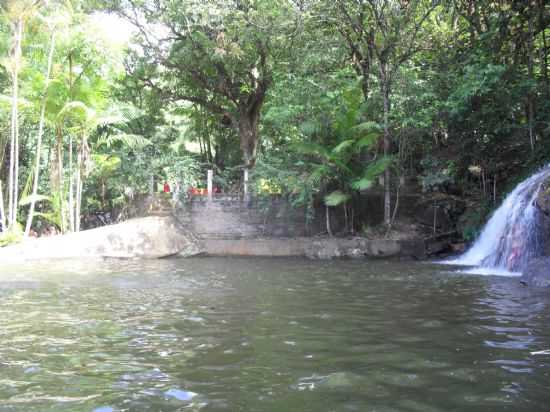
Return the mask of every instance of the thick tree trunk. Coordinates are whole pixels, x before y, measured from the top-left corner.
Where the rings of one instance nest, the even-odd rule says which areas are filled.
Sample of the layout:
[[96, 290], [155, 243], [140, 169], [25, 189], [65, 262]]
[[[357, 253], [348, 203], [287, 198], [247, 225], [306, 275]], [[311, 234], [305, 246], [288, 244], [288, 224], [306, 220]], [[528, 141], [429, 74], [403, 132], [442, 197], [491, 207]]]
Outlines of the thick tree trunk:
[[258, 130], [259, 122], [259, 112], [255, 112], [250, 113], [248, 110], [241, 112], [238, 125], [238, 129], [240, 138], [240, 145], [243, 155], [243, 159], [245, 163], [245, 167], [250, 169], [254, 167], [256, 160], [257, 148], [259, 136]]
[[47, 67], [45, 90], [41, 109], [38, 134], [37, 138], [36, 159], [32, 195], [32, 197], [26, 224], [24, 237], [28, 237], [31, 227], [33, 219], [36, 199], [38, 188], [40, 168], [41, 150], [42, 140], [44, 128], [46, 103], [46, 94], [50, 79], [52, 65], [55, 46], [55, 32], [52, 32], [50, 43], [50, 48]]
[[[380, 75], [381, 91], [383, 98], [383, 121], [384, 125], [383, 142], [383, 152], [384, 156], [389, 156], [391, 145], [391, 138], [389, 128], [390, 98], [390, 82], [387, 71], [387, 63], [383, 62], [380, 62]], [[389, 167], [384, 172], [384, 223], [389, 226], [391, 223], [391, 189], [390, 180], [391, 176]]]
[[370, 71], [370, 58], [367, 58], [362, 61], [358, 63], [358, 69], [357, 71], [361, 73], [361, 87], [365, 103], [367, 102], [369, 97], [370, 85], [369, 79]]
[[209, 132], [206, 136], [206, 142], [207, 158], [209, 163], [212, 164], [213, 162], [213, 155], [212, 150], [211, 137]]

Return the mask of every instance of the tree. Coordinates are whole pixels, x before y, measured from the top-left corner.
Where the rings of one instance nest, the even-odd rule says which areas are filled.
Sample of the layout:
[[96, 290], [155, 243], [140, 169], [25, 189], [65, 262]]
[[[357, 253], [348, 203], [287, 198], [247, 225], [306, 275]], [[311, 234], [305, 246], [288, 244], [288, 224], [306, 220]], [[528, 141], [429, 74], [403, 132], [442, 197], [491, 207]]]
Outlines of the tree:
[[236, 1], [221, 2], [188, 0], [183, 2], [166, 0], [149, 3], [122, 0], [106, 2], [110, 9], [116, 11], [130, 21], [139, 29], [142, 52], [135, 54], [131, 69], [132, 73], [146, 86], [156, 91], [165, 99], [175, 102], [183, 100], [195, 103], [218, 117], [220, 123], [234, 128], [238, 133], [245, 166], [253, 167], [256, 161], [261, 113], [269, 90], [272, 85], [275, 66], [282, 63], [300, 29], [300, 12], [291, 3], [282, 0]]
[[21, 69], [22, 59], [22, 47], [24, 28], [26, 22], [32, 15], [40, 4], [40, 0], [11, 0], [5, 2], [2, 6], [6, 17], [11, 25], [12, 36], [11, 57], [9, 64], [9, 71], [11, 76], [12, 84], [11, 123], [10, 154], [8, 193], [8, 229], [14, 229], [17, 221], [17, 217], [19, 192], [19, 74]]
[[[40, 112], [39, 127], [37, 136], [36, 153], [36, 160], [33, 183], [32, 192], [27, 220], [24, 233], [25, 237], [29, 237], [30, 230], [32, 225], [36, 201], [37, 201], [40, 170], [41, 157], [42, 141], [44, 130], [46, 106], [46, 96], [44, 96], [41, 106]], [[46, 75], [45, 94], [47, 91], [51, 74], [54, 54], [55, 50], [55, 26], [49, 30], [51, 30], [51, 38], [50, 42], [47, 67]]]
[[[362, 77], [362, 87], [365, 100], [369, 98], [369, 82], [372, 64], [376, 65], [375, 73], [383, 102], [383, 150], [384, 156], [389, 156], [391, 151], [392, 139], [390, 128], [390, 119], [392, 88], [395, 78], [403, 64], [407, 62], [412, 56], [425, 46], [419, 40], [427, 36], [426, 24], [429, 16], [438, 7], [439, 1], [418, 0], [406, 1], [384, 0], [360, 0], [356, 2], [350, 2], [343, 0], [336, 0], [333, 5], [334, 21], [352, 58], [352, 62], [357, 71]], [[384, 222], [390, 226], [391, 219], [390, 170], [388, 167], [384, 173]]]

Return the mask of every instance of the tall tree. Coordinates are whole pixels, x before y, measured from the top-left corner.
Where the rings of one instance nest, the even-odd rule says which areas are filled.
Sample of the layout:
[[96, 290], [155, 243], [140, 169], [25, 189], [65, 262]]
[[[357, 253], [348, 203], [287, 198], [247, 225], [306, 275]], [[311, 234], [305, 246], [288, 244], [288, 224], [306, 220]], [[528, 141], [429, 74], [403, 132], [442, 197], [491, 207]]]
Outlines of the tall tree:
[[26, 21], [33, 13], [35, 9], [39, 4], [40, 0], [28, 0], [24, 1], [14, 0], [3, 3], [3, 11], [11, 25], [12, 41], [10, 54], [9, 71], [11, 76], [12, 86], [11, 121], [10, 154], [8, 194], [8, 228], [14, 228], [17, 220], [17, 210], [19, 190], [19, 75], [22, 63], [22, 47], [24, 27]]
[[[39, 179], [40, 174], [41, 156], [42, 143], [45, 123], [46, 101], [46, 95], [45, 95], [41, 104], [40, 113], [39, 126], [37, 135], [36, 152], [36, 157], [31, 199], [24, 234], [27, 238], [30, 232], [33, 220], [36, 201], [37, 200]], [[51, 74], [55, 49], [55, 27], [50, 27], [51, 33], [51, 37], [48, 56], [48, 60], [45, 79], [45, 88], [44, 92], [47, 93]]]
[[[369, 79], [372, 67], [378, 83], [383, 102], [383, 156], [390, 156], [392, 140], [390, 125], [390, 118], [393, 82], [401, 67], [424, 46], [421, 40], [428, 36], [427, 20], [430, 15], [439, 5], [439, 1], [419, 0], [360, 0], [353, 2], [338, 0], [333, 3], [333, 12], [338, 29], [351, 56], [355, 68], [362, 77], [362, 86], [365, 99], [370, 97]], [[391, 220], [390, 168], [384, 172], [384, 222], [389, 225]]]
[[299, 10], [293, 4], [283, 0], [233, 0], [225, 2], [188, 0], [184, 1], [163, 0], [155, 2], [138, 2], [131, 0], [105, 1], [111, 9], [116, 11], [130, 21], [139, 29], [142, 52], [136, 54], [132, 70], [142, 83], [172, 101], [185, 100], [199, 105], [218, 117], [220, 123], [232, 127], [238, 132], [245, 166], [250, 168], [255, 164], [259, 139], [259, 128], [262, 109], [272, 83], [275, 66], [282, 63], [301, 27]]

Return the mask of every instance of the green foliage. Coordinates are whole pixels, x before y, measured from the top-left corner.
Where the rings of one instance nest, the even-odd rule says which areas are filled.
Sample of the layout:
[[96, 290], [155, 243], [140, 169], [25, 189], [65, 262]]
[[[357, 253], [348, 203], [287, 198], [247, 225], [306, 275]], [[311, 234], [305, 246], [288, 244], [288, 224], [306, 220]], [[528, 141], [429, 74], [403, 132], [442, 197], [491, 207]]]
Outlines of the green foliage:
[[[61, 225], [68, 208], [68, 182], [77, 170], [88, 172], [91, 158], [94, 166], [84, 185], [84, 211], [108, 210], [128, 201], [127, 193], [148, 192], [151, 179], [178, 181], [182, 187], [204, 185], [205, 169], [214, 168], [216, 185], [228, 191], [237, 190], [241, 183], [242, 153], [258, 151], [258, 163], [252, 174], [258, 196], [283, 196], [296, 206], [305, 207], [310, 218], [318, 205], [351, 207], [387, 168], [401, 176], [418, 176], [424, 192], [453, 190], [475, 198], [488, 195], [479, 188], [496, 182], [498, 193], [550, 160], [550, 104], [547, 14], [543, 2], [481, 1], [444, 3], [426, 0], [355, 2], [317, 0], [313, 2], [261, 1], [230, 2], [185, 0], [136, 1], [116, 0], [30, 2], [9, 2], [23, 9], [9, 9], [0, 21], [0, 166], [0, 181], [8, 182], [11, 101], [12, 29], [9, 22], [23, 10], [26, 17], [18, 105], [20, 112], [19, 206], [25, 211], [29, 202], [41, 101], [46, 101], [46, 122], [40, 164], [42, 172], [39, 184], [39, 218]], [[95, 13], [100, 9], [114, 11], [142, 27], [135, 32], [135, 44], [122, 54], [106, 44], [83, 11]], [[45, 70], [51, 31], [58, 41], [50, 84], [46, 84]], [[389, 87], [387, 146], [381, 144], [384, 120], [383, 87]], [[69, 170], [69, 140], [73, 143], [73, 169]], [[466, 237], [474, 235], [477, 222], [463, 231]], [[84, 158], [80, 170], [75, 164], [78, 152]], [[468, 171], [475, 165], [477, 174]]]
[[455, 183], [456, 175], [456, 164], [453, 160], [444, 163], [435, 158], [427, 157], [420, 162], [424, 170], [423, 174], [419, 178], [424, 192], [431, 192], [444, 191], [450, 185]]
[[24, 206], [29, 205], [32, 201], [36, 202], [36, 203], [45, 201], [49, 201], [51, 199], [47, 196], [43, 195], [39, 195], [33, 196], [32, 194], [23, 197], [20, 199], [19, 204], [20, 206]]
[[497, 88], [502, 86], [502, 78], [507, 68], [503, 65], [476, 63], [465, 66], [464, 70], [457, 82], [457, 86], [449, 97], [447, 104], [447, 108], [452, 115], [459, 115], [462, 111], [467, 110], [470, 106], [473, 98], [485, 96], [496, 91]]
[[372, 185], [375, 178], [380, 175], [389, 167], [390, 167], [393, 160], [391, 157], [383, 157], [371, 162], [364, 172], [363, 176], [358, 179], [353, 181], [351, 185], [353, 189], [360, 191], [369, 189]]
[[0, 247], [3, 247], [15, 244], [21, 242], [23, 239], [23, 231], [20, 225], [17, 225], [16, 227], [4, 232], [0, 232]]
[[342, 192], [343, 191], [337, 190], [325, 196], [324, 199], [325, 205], [332, 207], [338, 206], [347, 202], [351, 199], [351, 194], [347, 194]]

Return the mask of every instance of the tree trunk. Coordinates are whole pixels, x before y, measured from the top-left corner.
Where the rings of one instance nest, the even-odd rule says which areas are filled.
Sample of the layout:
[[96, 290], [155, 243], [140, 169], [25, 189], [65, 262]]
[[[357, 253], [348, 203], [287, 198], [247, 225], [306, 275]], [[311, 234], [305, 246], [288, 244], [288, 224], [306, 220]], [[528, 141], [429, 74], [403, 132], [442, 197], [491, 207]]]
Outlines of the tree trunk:
[[13, 31], [14, 34], [12, 80], [12, 100], [11, 123], [10, 158], [9, 175], [9, 191], [8, 195], [9, 209], [8, 227], [13, 228], [17, 220], [18, 190], [18, 177], [19, 147], [18, 140], [19, 136], [18, 107], [18, 76], [20, 68], [22, 35], [23, 29], [23, 20], [20, 16], [14, 24]]
[[198, 139], [200, 155], [201, 159], [205, 160], [205, 156], [203, 146], [201, 133], [198, 133], [197, 135]]
[[2, 228], [2, 232], [7, 230], [6, 222], [6, 218], [4, 206], [3, 187], [1, 179], [0, 182], [0, 223]]
[[[534, 94], [532, 90], [530, 90], [527, 97], [528, 101], [528, 118], [529, 138], [531, 150], [534, 154], [535, 149], [535, 145], [534, 124], [535, 120], [534, 99]], [[533, 47], [533, 18], [530, 16], [528, 26], [529, 24], [529, 32], [528, 34], [529, 38], [527, 48], [528, 46], [528, 77], [530, 81], [534, 82], [533, 67], [534, 64]]]
[[82, 179], [81, 173], [82, 167], [82, 157], [81, 148], [78, 148], [77, 160], [76, 173], [76, 199], [75, 203], [73, 219], [74, 223], [74, 230], [79, 233], [80, 227], [80, 209], [81, 201]]
[[332, 236], [333, 238], [333, 233], [331, 228], [330, 219], [330, 211], [329, 207], [325, 205], [326, 217], [326, 226], [327, 232], [331, 238]]
[[540, 29], [542, 36], [542, 42], [540, 62], [541, 68], [541, 76], [543, 77], [545, 85], [548, 86], [548, 49], [546, 35], [546, 29], [544, 15], [544, 8], [545, 0], [540, 0], [539, 9], [539, 19]]
[[353, 205], [353, 203], [350, 209], [351, 213], [351, 234], [354, 235], [355, 235], [355, 228], [354, 223], [355, 211]]
[[51, 33], [50, 48], [47, 67], [46, 81], [40, 116], [36, 153], [36, 161], [31, 202], [24, 235], [26, 238], [29, 235], [33, 219], [36, 199], [38, 188], [40, 168], [41, 151], [41, 147], [44, 128], [46, 101], [47, 91], [50, 79], [52, 65], [55, 46], [55, 32]]
[[[387, 62], [380, 62], [380, 76], [381, 90], [383, 98], [383, 121], [384, 125], [383, 144], [383, 152], [384, 156], [389, 156], [391, 143], [391, 138], [389, 128], [390, 98], [390, 82], [387, 71]], [[391, 193], [390, 176], [391, 178], [389, 167], [384, 172], [384, 222], [388, 227], [391, 223]]]
[[349, 231], [349, 225], [348, 216], [347, 203], [344, 203], [343, 206], [344, 213], [345, 225], [345, 232], [348, 233]]
[[259, 117], [259, 113], [254, 112], [250, 113], [248, 110], [241, 112], [238, 124], [238, 128], [240, 139], [240, 146], [243, 153], [243, 159], [245, 163], [245, 167], [250, 169], [254, 167], [256, 161], [256, 157], [259, 134], [258, 131]]
[[56, 149], [55, 153], [56, 159], [56, 164], [54, 168], [55, 171], [53, 175], [52, 184], [53, 191], [58, 193], [59, 198], [60, 224], [61, 233], [65, 233], [65, 219], [63, 187], [63, 138], [62, 131], [60, 127], [58, 127], [56, 133]]
[[[75, 185], [73, 177], [74, 170], [73, 163], [73, 141], [72, 136], [69, 136], [69, 191], [68, 195], [69, 197], [68, 201], [69, 213], [69, 219], [70, 231], [73, 232], [75, 231], [75, 210], [74, 193], [74, 189]], [[76, 179], [77, 183], [78, 185], [78, 179]]]
[[212, 144], [211, 143], [210, 134], [207, 128], [207, 134], [205, 138], [206, 142], [207, 158], [209, 164], [212, 164], [213, 162]]
[[102, 201], [101, 202], [101, 206], [103, 210], [106, 210], [106, 183], [104, 178], [101, 178], [101, 197]]

